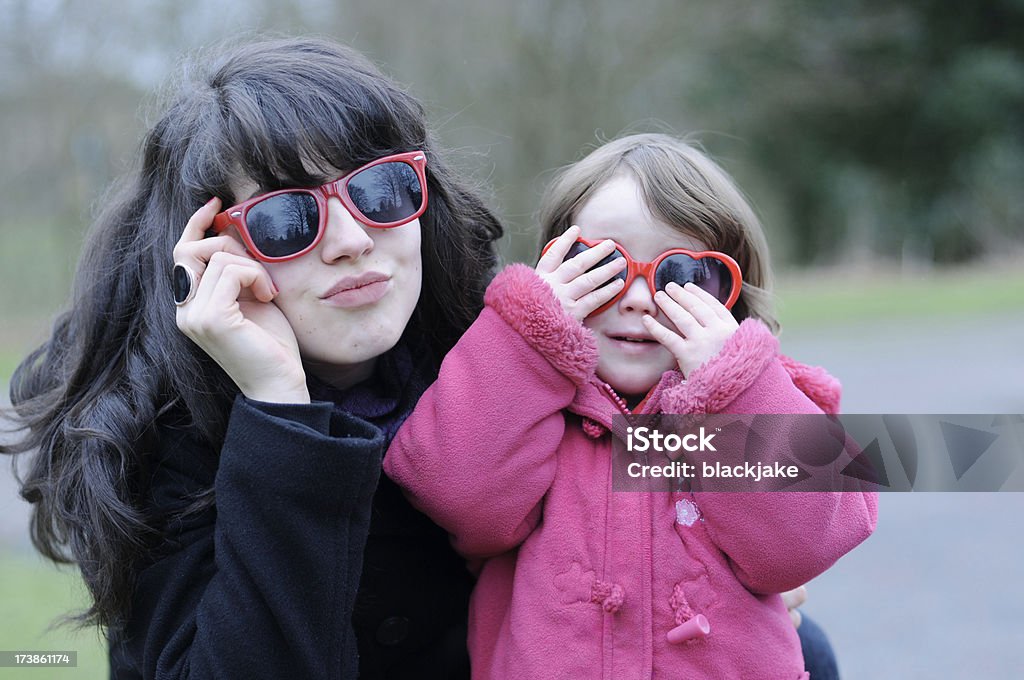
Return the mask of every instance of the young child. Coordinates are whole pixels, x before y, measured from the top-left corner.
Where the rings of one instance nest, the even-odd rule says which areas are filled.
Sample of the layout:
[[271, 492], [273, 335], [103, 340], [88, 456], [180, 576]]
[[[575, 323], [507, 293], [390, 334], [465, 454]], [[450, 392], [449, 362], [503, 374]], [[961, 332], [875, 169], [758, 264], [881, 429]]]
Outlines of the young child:
[[535, 269], [511, 265], [490, 284], [483, 313], [444, 361], [441, 372], [393, 442], [383, 467], [418, 507], [451, 533], [454, 546], [480, 571], [471, 604], [469, 644], [474, 678], [806, 678], [798, 638], [779, 594], [817, 576], [874, 531], [878, 499], [868, 493], [768, 493], [612, 492], [612, 416], [618, 413], [836, 413], [840, 385], [826, 373], [780, 356], [769, 305], [767, 248], [758, 220], [724, 171], [697, 149], [665, 135], [634, 135], [606, 144], [563, 172], [546, 194], [540, 217], [548, 245]]

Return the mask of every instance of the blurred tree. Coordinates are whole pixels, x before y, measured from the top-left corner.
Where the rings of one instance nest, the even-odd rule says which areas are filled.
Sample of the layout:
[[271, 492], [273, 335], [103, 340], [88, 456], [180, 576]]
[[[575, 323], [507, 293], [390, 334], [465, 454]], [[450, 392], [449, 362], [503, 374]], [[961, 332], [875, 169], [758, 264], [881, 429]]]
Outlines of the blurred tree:
[[[1018, 36], [1024, 33], [1024, 4], [1019, 0], [988, 0], [952, 9], [937, 0], [840, 0], [830, 3], [784, 0], [678, 3], [671, 0], [619, 3], [608, 0], [477, 0], [425, 0], [417, 4], [399, 0], [262, 0], [115, 2], [0, 0], [0, 73], [1, 229], [23, 221], [52, 222], [77, 235], [90, 204], [130, 158], [144, 124], [135, 113], [144, 94], [162, 80], [182, 53], [227, 37], [244, 40], [248, 31], [316, 32], [332, 35], [368, 53], [425, 101], [458, 161], [494, 186], [494, 201], [511, 226], [510, 257], [529, 260], [536, 248], [532, 217], [548, 169], [571, 162], [585, 149], [629, 127], [702, 132], [706, 144], [762, 208], [774, 249], [798, 262], [831, 262], [881, 254], [905, 260], [951, 262], [1021, 246], [1024, 172], [1024, 57]], [[47, 201], [41, 205], [39, 187], [47, 187]]]
[[734, 86], [725, 101], [746, 100], [754, 105], [739, 126], [741, 135], [750, 140], [757, 162], [788, 205], [792, 243], [797, 261], [833, 260], [850, 255], [850, 250], [951, 263], [998, 250], [1024, 232], [1021, 193], [1008, 187], [1024, 185], [1024, 127], [1024, 62], [1019, 37], [1024, 31], [1024, 3], [1012, 0], [971, 3], [952, 12], [947, 4], [931, 0], [866, 1], [790, 5], [772, 22], [745, 24], [727, 36], [733, 56], [721, 68]]

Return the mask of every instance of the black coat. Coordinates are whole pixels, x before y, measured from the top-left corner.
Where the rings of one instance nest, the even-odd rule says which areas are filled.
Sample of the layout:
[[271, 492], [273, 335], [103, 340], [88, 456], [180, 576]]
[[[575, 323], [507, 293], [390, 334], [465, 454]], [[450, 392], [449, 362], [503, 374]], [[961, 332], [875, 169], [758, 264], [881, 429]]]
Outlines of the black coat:
[[[190, 428], [161, 427], [155, 466], [145, 494], [148, 512], [163, 528], [151, 562], [139, 572], [130, 618], [124, 627], [110, 631], [111, 678], [357, 678], [468, 678], [465, 619], [471, 578], [449, 546], [445, 533], [409, 506], [397, 488], [379, 474], [386, 437], [378, 427], [323, 402], [306, 405], [267, 405], [239, 397], [235, 402], [220, 455], [199, 441]], [[211, 485], [216, 492], [215, 507], [180, 518], [180, 510]]]

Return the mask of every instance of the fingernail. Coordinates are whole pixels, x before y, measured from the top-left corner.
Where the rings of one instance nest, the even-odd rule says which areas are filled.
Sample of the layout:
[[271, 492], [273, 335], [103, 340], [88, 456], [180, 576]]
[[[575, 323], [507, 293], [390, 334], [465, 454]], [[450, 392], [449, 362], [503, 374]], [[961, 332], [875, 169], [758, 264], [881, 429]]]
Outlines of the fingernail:
[[280, 292], [278, 288], [275, 283], [271, 280], [271, 284], [274, 292], [276, 296], [279, 292]]
[[204, 205], [204, 207], [210, 206], [213, 202], [217, 200], [217, 198], [215, 197], [211, 197]]

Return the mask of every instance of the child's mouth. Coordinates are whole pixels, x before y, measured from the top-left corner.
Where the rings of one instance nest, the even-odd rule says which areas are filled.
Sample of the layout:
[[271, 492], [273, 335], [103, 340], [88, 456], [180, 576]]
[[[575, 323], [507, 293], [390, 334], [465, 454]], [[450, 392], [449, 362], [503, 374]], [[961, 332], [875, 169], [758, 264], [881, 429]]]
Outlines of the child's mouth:
[[627, 344], [631, 346], [641, 346], [654, 344], [658, 344], [653, 338], [638, 336], [626, 335], [609, 335], [608, 337], [615, 342]]

